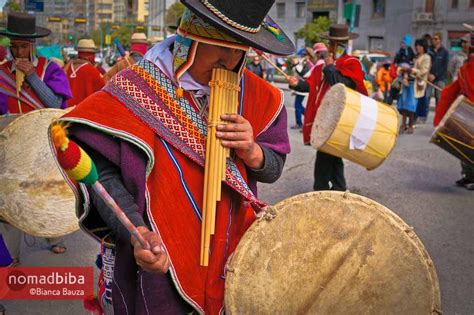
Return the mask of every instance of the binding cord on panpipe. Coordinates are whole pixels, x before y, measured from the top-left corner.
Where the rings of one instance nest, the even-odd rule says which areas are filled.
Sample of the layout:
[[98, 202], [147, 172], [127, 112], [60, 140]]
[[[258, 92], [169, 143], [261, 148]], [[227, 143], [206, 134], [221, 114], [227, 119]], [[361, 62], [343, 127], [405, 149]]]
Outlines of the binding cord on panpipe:
[[225, 113], [236, 113], [238, 107], [239, 79], [237, 73], [222, 69], [213, 69], [211, 81], [209, 83], [211, 90], [209, 104], [208, 127], [206, 152], [204, 181], [203, 208], [201, 236], [201, 255], [200, 264], [203, 266], [208, 266], [210, 243], [210, 238], [214, 233], [215, 227], [216, 205], [221, 198], [221, 182], [225, 180], [226, 166], [226, 161], [230, 154], [230, 150], [222, 146], [220, 140], [216, 138], [216, 128], [218, 124], [224, 124], [219, 117]]

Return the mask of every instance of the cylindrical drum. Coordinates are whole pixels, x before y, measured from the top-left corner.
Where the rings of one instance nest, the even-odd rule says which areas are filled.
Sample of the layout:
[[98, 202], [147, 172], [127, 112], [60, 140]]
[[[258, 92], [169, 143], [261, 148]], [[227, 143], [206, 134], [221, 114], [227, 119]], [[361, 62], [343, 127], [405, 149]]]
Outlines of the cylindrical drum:
[[393, 149], [398, 134], [399, 118], [398, 112], [394, 107], [374, 100], [346, 87], [342, 84], [335, 84], [325, 95], [318, 110], [311, 132], [311, 145], [318, 150], [343, 158], [350, 160], [370, 170], [379, 166], [387, 157]]
[[59, 237], [78, 230], [78, 220], [75, 213], [75, 197], [72, 189], [65, 181], [53, 156], [48, 137], [48, 128], [52, 120], [63, 115], [66, 111], [58, 109], [40, 109], [21, 115], [0, 116], [0, 123], [0, 192], [0, 216], [10, 224], [31, 235], [42, 237]]
[[298, 195], [282, 201], [269, 210], [247, 230], [226, 267], [225, 300], [226, 314], [428, 314], [441, 314], [439, 284], [433, 262], [413, 229], [387, 208], [367, 198], [346, 192], [323, 191]]
[[431, 139], [431, 142], [439, 146], [451, 154], [468, 164], [474, 164], [474, 104], [468, 100], [465, 96], [460, 95], [450, 107], [435, 130]]

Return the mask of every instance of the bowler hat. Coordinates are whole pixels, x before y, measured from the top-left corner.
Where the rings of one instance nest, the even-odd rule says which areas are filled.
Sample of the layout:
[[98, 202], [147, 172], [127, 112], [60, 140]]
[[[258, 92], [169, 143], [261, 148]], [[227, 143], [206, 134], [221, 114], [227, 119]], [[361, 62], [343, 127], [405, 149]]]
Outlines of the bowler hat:
[[17, 38], [22, 38], [27, 39], [38, 38], [48, 36], [51, 32], [49, 29], [41, 27], [36, 26], [36, 20], [35, 16], [26, 13], [18, 12], [13, 12], [8, 14], [7, 19], [7, 25], [6, 29], [0, 30], [0, 34], [8, 37]]
[[359, 36], [358, 34], [349, 32], [348, 26], [345, 24], [333, 24], [335, 25], [331, 25], [328, 32], [324, 32], [319, 34], [320, 37], [326, 39], [337, 41], [349, 41], [347, 40], [358, 38]]
[[295, 49], [292, 42], [267, 14], [276, 0], [241, 0], [237, 1], [207, 0], [181, 0], [183, 4], [187, 7], [194, 13], [205, 21], [225, 32], [244, 43], [254, 48], [278, 55], [289, 55], [293, 53]]

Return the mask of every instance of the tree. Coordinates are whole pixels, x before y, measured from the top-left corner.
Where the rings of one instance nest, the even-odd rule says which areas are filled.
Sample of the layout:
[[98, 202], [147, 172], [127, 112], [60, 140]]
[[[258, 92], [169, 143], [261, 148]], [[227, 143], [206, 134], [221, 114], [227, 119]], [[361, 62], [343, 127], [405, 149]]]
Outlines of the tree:
[[165, 24], [168, 25], [176, 25], [178, 22], [178, 20], [182, 15], [185, 9], [185, 6], [180, 2], [178, 1], [171, 5], [167, 11], [165, 18]]
[[325, 32], [329, 30], [330, 25], [332, 24], [331, 20], [326, 17], [319, 17], [310, 23], [305, 24], [303, 28], [299, 29], [297, 32], [297, 36], [300, 38], [304, 38], [306, 46], [311, 47], [314, 43], [319, 42], [328, 42], [319, 36], [319, 33]]
[[6, 2], [3, 8], [3, 11], [6, 12], [17, 12], [21, 11], [21, 6], [20, 4], [10, 0]]

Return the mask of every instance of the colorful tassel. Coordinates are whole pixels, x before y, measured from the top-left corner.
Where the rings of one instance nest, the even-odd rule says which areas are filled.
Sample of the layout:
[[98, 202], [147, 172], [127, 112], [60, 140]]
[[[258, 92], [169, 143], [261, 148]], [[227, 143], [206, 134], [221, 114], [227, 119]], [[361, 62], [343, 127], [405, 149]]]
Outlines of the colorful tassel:
[[58, 162], [70, 178], [78, 182], [91, 186], [94, 190], [110, 208], [121, 222], [127, 229], [131, 235], [135, 236], [144, 249], [150, 249], [150, 245], [139, 232], [120, 207], [109, 194], [98, 180], [98, 173], [95, 165], [87, 153], [73, 141], [67, 137], [67, 125], [56, 122], [51, 125], [51, 136], [56, 152]]
[[87, 153], [74, 142], [68, 139], [65, 127], [61, 124], [57, 123], [52, 126], [51, 133], [54, 145], [57, 151], [57, 158], [60, 165], [71, 179], [78, 181], [87, 185], [93, 185], [98, 179], [98, 174], [95, 165]]

